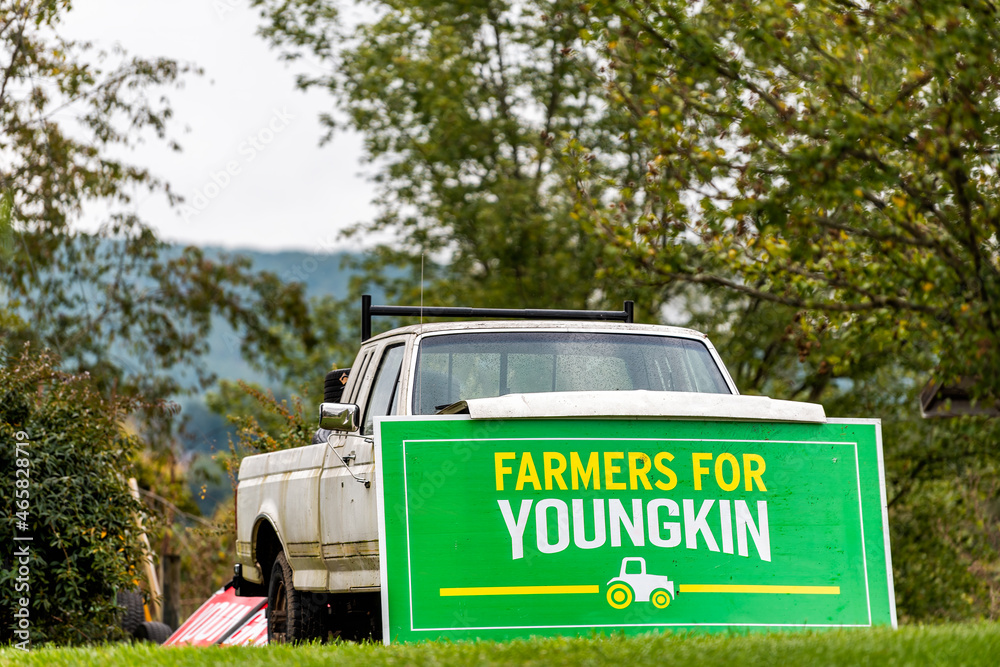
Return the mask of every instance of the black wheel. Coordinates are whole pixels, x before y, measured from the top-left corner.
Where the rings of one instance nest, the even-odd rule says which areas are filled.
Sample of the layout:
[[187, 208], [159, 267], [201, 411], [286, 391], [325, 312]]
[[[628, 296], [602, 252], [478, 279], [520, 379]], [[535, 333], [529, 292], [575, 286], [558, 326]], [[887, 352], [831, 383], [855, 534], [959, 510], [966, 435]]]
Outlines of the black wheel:
[[369, 641], [380, 641], [382, 637], [381, 608], [381, 599], [378, 593], [360, 593], [332, 596], [331, 612], [329, 624], [333, 637], [346, 641], [360, 642]]
[[322, 639], [325, 633], [325, 607], [316, 600], [316, 596], [304, 591], [297, 591], [294, 587], [292, 571], [282, 551], [278, 553], [272, 570], [268, 592], [267, 617], [269, 643], [296, 643]]
[[121, 615], [121, 626], [124, 631], [130, 635], [132, 635], [138, 627], [145, 619], [142, 594], [138, 591], [118, 591], [116, 598], [117, 606], [123, 608]]
[[171, 628], [167, 625], [159, 622], [148, 622], [144, 621], [138, 625], [133, 634], [135, 639], [141, 641], [147, 641], [162, 645], [172, 634]]

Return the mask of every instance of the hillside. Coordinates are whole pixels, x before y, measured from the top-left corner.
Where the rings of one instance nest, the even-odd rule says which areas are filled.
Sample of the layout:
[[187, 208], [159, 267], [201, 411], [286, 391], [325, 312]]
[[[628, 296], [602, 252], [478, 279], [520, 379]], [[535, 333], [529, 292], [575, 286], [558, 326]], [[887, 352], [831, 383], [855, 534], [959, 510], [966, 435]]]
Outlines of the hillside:
[[[350, 253], [316, 254], [303, 252], [285, 251], [273, 253], [251, 250], [228, 251], [217, 248], [205, 248], [206, 252], [217, 255], [224, 253], [243, 255], [251, 259], [255, 269], [274, 273], [287, 282], [304, 282], [308, 297], [331, 295], [339, 298], [346, 294], [351, 272], [341, 266]], [[214, 328], [210, 338], [212, 352], [205, 360], [206, 367], [220, 378], [245, 380], [266, 383], [266, 377], [252, 369], [239, 353], [239, 341], [234, 331], [220, 320]]]
[[[183, 443], [192, 467], [191, 485], [203, 514], [210, 514], [216, 504], [231, 494], [229, 479], [210, 457], [211, 452], [228, 450], [228, 439], [232, 429], [223, 417], [210, 412], [204, 403], [204, 394], [179, 398], [183, 416], [187, 419]], [[272, 272], [287, 281], [304, 283], [307, 295], [313, 297], [328, 295], [340, 298], [346, 293], [352, 272], [341, 265], [350, 253], [318, 254], [294, 251], [266, 252], [254, 250], [226, 250], [218, 248], [204, 248], [209, 255], [239, 254], [250, 258], [255, 268]], [[218, 317], [209, 339], [211, 351], [202, 362], [205, 368], [221, 379], [243, 380], [269, 387], [271, 383], [265, 375], [255, 370], [240, 356], [238, 335]], [[201, 485], [205, 485], [205, 493], [202, 499]], [[280, 395], [280, 389], [274, 386], [275, 393]]]

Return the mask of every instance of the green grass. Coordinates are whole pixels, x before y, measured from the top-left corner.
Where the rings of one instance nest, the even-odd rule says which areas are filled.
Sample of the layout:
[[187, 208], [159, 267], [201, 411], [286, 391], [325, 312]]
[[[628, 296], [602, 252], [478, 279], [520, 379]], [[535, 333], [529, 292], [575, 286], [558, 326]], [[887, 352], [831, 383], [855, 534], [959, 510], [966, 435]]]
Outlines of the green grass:
[[371, 667], [390, 665], [620, 665], [635, 667], [643, 665], [719, 665], [739, 667], [750, 665], [995, 665], [1000, 664], [1000, 624], [985, 624], [909, 627], [894, 631], [885, 629], [812, 633], [684, 635], [656, 634], [628, 637], [563, 638], [520, 640], [503, 643], [487, 642], [430, 643], [393, 646], [344, 644], [253, 648], [165, 648], [152, 645], [122, 645], [81, 648], [36, 648], [27, 653], [10, 648], [0, 649], [0, 664], [52, 667], [74, 665], [156, 667], [226, 665], [252, 667], [259, 665], [324, 666], [332, 664]]

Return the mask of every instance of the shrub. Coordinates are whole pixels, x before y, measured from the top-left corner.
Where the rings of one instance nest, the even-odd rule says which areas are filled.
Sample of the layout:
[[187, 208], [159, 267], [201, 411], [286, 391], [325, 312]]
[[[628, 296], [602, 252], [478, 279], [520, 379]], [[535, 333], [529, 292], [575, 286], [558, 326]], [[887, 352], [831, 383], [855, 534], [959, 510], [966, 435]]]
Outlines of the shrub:
[[[123, 419], [140, 405], [133, 399], [101, 396], [90, 376], [60, 373], [54, 356], [34, 353], [26, 346], [19, 357], [0, 360], [0, 483], [3, 511], [0, 520], [0, 541], [3, 557], [0, 566], [0, 644], [24, 638], [14, 635], [13, 613], [21, 598], [30, 600], [30, 643], [72, 644], [117, 638], [119, 634], [116, 591], [134, 588], [143, 554], [136, 517], [146, 518], [143, 506], [131, 496], [127, 482], [132, 457], [141, 443], [123, 429]], [[27, 544], [30, 555], [28, 591], [16, 591], [19, 564], [14, 550]], [[27, 511], [15, 505], [16, 469], [29, 470]], [[30, 536], [32, 541], [14, 541], [15, 536]]]

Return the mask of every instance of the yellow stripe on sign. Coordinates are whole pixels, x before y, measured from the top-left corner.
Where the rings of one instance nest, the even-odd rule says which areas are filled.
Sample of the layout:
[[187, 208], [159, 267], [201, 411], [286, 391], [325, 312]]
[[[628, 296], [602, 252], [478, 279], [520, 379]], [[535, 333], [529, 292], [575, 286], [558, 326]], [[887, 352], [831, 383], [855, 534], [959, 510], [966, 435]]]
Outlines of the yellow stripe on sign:
[[798, 586], [776, 585], [679, 585], [679, 593], [747, 593], [780, 594], [832, 595], [840, 595], [840, 586]]
[[599, 585], [563, 585], [561, 586], [526, 586], [492, 587], [448, 588], [440, 588], [441, 597], [462, 596], [492, 596], [570, 594], [592, 594], [599, 593]]

